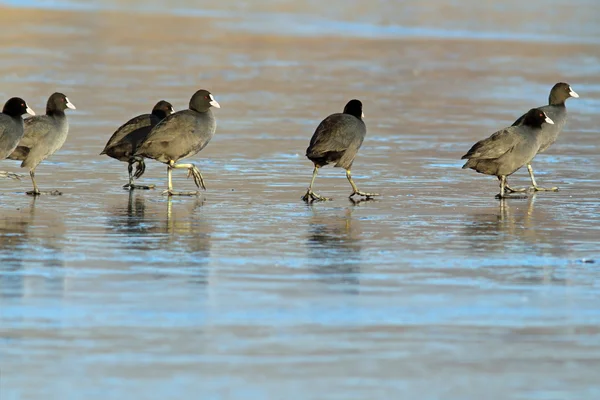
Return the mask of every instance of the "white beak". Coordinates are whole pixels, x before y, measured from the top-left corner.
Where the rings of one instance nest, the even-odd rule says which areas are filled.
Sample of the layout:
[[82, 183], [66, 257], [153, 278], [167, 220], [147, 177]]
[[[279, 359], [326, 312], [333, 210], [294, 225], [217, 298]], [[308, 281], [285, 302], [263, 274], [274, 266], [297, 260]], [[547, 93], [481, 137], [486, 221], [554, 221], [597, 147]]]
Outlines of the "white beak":
[[70, 101], [68, 98], [64, 98], [66, 99], [66, 106], [70, 109], [71, 109], [75, 110], [76, 108]]
[[365, 117], [364, 112], [361, 112], [361, 118], [364, 118]]
[[174, 113], [174, 108], [172, 107], [170, 107], [170, 112], [173, 113]]
[[545, 118], [545, 122], [549, 124], [554, 124], [554, 121], [547, 116]]
[[570, 91], [569, 94], [570, 96], [575, 98], [579, 98], [579, 95], [569, 87]]
[[26, 110], [27, 114], [32, 115], [30, 116], [34, 116], [36, 115], [34, 111], [28, 106], [27, 106]]
[[220, 108], [220, 104], [216, 101], [212, 95], [211, 93], [209, 96], [209, 98], [212, 100], [208, 103], [212, 106], [216, 108]]

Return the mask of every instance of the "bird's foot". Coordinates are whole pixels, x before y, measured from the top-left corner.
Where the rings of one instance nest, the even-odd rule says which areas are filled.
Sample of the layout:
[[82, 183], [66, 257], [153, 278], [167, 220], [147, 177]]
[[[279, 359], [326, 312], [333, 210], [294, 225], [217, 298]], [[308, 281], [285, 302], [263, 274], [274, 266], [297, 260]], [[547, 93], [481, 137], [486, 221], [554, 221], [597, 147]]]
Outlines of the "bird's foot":
[[356, 195], [364, 197], [367, 199], [370, 199], [377, 196], [380, 196], [380, 194], [376, 193], [368, 193], [357, 190], [358, 191], [354, 191], [349, 197], [351, 198]]
[[123, 185], [123, 188], [129, 190], [139, 189], [144, 190], [148, 190], [156, 188], [154, 184], [148, 185], [143, 185], [129, 184], [130, 183]]
[[133, 176], [136, 178], [134, 179], [138, 179], [144, 174], [145, 170], [145, 164], [143, 158], [141, 158], [134, 160], [137, 162], [136, 169], [136, 170]]
[[328, 201], [333, 199], [325, 197], [313, 192], [310, 188], [302, 198], [302, 200], [306, 202], [319, 201]]
[[178, 192], [171, 190], [164, 190], [166, 191], [162, 192], [162, 195], [171, 196], [196, 196], [200, 193], [198, 191], [184, 192]]
[[559, 191], [559, 188], [557, 187], [545, 188], [537, 186], [533, 186], [530, 188], [536, 192], [541, 191], [555, 191], [553, 192]]
[[530, 188], [522, 188], [514, 189], [507, 185], [506, 184], [505, 189], [506, 191], [510, 193], [518, 193], [525, 192], [529, 191]]
[[25, 193], [28, 195], [33, 196], [46, 195], [57, 196], [61, 196], [62, 194], [62, 192], [57, 190], [47, 191], [32, 190]]
[[200, 188], [201, 188], [206, 191], [206, 188], [203, 177], [199, 169], [194, 165], [193, 165], [189, 168], [188, 169], [188, 173], [187, 177], [189, 178], [191, 176], [193, 177], [195, 185]]
[[21, 176], [18, 174], [6, 171], [0, 171], [0, 177], [13, 179], [14, 180], [21, 180]]

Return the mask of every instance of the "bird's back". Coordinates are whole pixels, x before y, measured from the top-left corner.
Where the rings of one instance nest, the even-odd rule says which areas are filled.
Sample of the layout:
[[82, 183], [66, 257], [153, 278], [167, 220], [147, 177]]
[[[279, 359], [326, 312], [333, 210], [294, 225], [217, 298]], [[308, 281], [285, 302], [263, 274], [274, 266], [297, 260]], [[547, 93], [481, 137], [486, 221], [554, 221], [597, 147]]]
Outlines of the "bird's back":
[[0, 113], [0, 159], [6, 159], [14, 150], [23, 136], [23, 121], [20, 117], [17, 119], [5, 114]]
[[500, 176], [511, 174], [532, 160], [537, 153], [540, 145], [540, 128], [535, 128], [524, 126], [511, 126], [495, 133], [488, 138], [482, 140], [476, 143], [461, 159], [469, 159], [463, 166], [463, 168], [470, 168], [484, 174]]
[[143, 114], [129, 120], [116, 130], [107, 143], [101, 154], [106, 154], [112, 157], [126, 162], [135, 152], [141, 143], [144, 142], [151, 131], [161, 120], [159, 117], [152, 114]]
[[329, 116], [320, 123], [312, 137], [306, 152], [306, 156], [317, 165], [321, 166], [335, 162], [337, 166], [349, 168], [366, 135], [366, 127], [363, 121], [351, 115], [342, 113], [337, 113]]
[[66, 116], [56, 117], [46, 115], [30, 117], [24, 121], [24, 134], [16, 149], [12, 153], [9, 157], [11, 159], [24, 161], [21, 166], [31, 168], [36, 166], [44, 159], [51, 155], [63, 146], [68, 134], [68, 123]]

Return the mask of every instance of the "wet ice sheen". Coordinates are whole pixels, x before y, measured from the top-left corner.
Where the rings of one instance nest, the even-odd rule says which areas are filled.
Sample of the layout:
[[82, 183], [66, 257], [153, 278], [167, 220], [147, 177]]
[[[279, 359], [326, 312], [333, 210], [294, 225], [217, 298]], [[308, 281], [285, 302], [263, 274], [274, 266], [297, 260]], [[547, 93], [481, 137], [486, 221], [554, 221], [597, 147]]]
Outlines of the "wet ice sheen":
[[[42, 108], [50, 91], [61, 89], [79, 108], [70, 117], [71, 137], [38, 174], [47, 189], [62, 189], [63, 197], [26, 197], [27, 181], [0, 181], [0, 399], [132, 398], [297, 399], [590, 399], [599, 398], [600, 327], [598, 262], [598, 238], [600, 221], [597, 181], [598, 55], [587, 43], [598, 35], [596, 21], [586, 17], [598, 11], [596, 1], [534, 3], [523, 10], [513, 1], [482, 10], [477, 22], [455, 5], [438, 13], [439, 3], [366, 3], [280, 2], [261, 0], [249, 11], [240, 2], [175, 2], [173, 15], [162, 16], [164, 2], [9, 2], [3, 27], [19, 34], [19, 48], [0, 45], [3, 91], [22, 95], [34, 109]], [[166, 168], [151, 161], [141, 182], [157, 184], [157, 191], [123, 192], [124, 165], [98, 154], [113, 130], [163, 97], [182, 110], [198, 84], [211, 90], [224, 108], [216, 111], [218, 126], [214, 140], [193, 161], [201, 169], [209, 190], [199, 198], [162, 198]], [[540, 184], [557, 184], [562, 190], [502, 204], [493, 199], [498, 184], [492, 178], [461, 170], [460, 156], [475, 142], [511, 122], [532, 106], [543, 104], [556, 79], [567, 80], [582, 97], [568, 102], [571, 121], [556, 145], [533, 162]], [[381, 199], [354, 205], [346, 199], [350, 188], [342, 170], [323, 167], [314, 188], [335, 201], [307, 206], [299, 200], [308, 185], [313, 167], [303, 154], [317, 123], [356, 96], [364, 102], [368, 133], [352, 171], [359, 187], [384, 194]], [[23, 173], [15, 162], [1, 161], [0, 169]], [[529, 182], [525, 170], [510, 178], [521, 186]], [[194, 185], [181, 174], [173, 174], [177, 187]], [[547, 29], [563, 22], [558, 43], [548, 50], [557, 33]], [[527, 18], [526, 11], [536, 12], [549, 20]], [[506, 27], [506, 14], [514, 15], [515, 26]], [[212, 33], [199, 38], [199, 25]], [[130, 15], [138, 17], [133, 30]]]

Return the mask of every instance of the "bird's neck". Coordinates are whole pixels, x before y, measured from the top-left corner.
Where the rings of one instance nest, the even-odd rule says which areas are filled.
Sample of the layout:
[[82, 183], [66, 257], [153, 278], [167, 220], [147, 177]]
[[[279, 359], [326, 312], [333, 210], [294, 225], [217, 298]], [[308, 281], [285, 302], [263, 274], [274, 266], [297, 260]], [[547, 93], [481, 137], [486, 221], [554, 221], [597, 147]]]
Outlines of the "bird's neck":
[[565, 100], [559, 99], [552, 96], [550, 96], [548, 101], [549, 105], [556, 106], [565, 106]]
[[155, 110], [151, 113], [155, 116], [162, 120], [162, 119], [166, 118], [167, 115], [166, 112], [165, 112], [161, 110]]
[[46, 115], [53, 117], [64, 117], [65, 115], [64, 111], [55, 110], [47, 109], [46, 111]]

